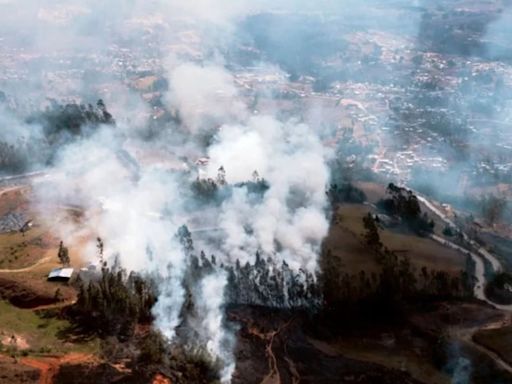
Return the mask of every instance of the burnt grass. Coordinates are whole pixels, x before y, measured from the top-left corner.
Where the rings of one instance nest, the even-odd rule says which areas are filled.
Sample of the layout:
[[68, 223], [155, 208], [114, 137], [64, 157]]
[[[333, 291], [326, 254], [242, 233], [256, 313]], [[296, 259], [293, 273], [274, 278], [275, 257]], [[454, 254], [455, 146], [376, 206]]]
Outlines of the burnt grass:
[[[499, 315], [492, 309], [485, 307], [475, 301], [460, 301], [417, 303], [403, 307], [399, 313], [381, 320], [374, 312], [373, 320], [367, 317], [371, 310], [362, 308], [330, 309], [318, 312], [275, 310], [266, 308], [245, 306], [231, 307], [228, 312], [229, 319], [239, 325], [235, 355], [236, 359], [236, 371], [233, 377], [233, 384], [259, 384], [269, 373], [269, 368], [272, 364], [268, 353], [270, 336], [275, 332], [272, 342], [272, 352], [281, 383], [310, 383], [421, 383], [407, 372], [378, 364], [347, 357], [333, 348], [336, 339], [375, 339], [384, 334], [393, 334], [399, 339], [401, 334], [408, 334], [407, 339], [421, 340], [423, 346], [421, 354], [425, 364], [433, 365], [451, 377], [459, 360], [468, 361], [472, 369], [469, 376], [472, 383], [512, 383], [512, 376], [495, 365], [491, 358], [466, 343], [449, 337], [440, 345], [439, 336], [445, 334], [454, 324], [464, 327], [487, 321]], [[318, 341], [327, 347], [319, 347]]]
[[236, 352], [235, 351], [237, 368], [233, 378], [233, 384], [259, 384], [269, 373], [269, 359], [268, 348], [271, 334], [277, 331], [272, 341], [272, 351], [281, 383], [292, 383], [299, 379], [301, 383], [350, 383], [355, 381], [359, 383], [380, 383], [384, 384], [401, 383], [421, 383], [411, 377], [408, 373], [384, 367], [380, 365], [356, 360], [339, 355], [326, 353], [313, 345], [309, 339], [320, 337], [330, 339], [331, 330], [322, 333], [322, 328], [329, 325], [318, 316], [307, 312], [287, 311], [280, 311], [259, 307], [234, 307], [229, 312], [229, 318], [239, 324]]
[[[408, 384], [427, 384], [414, 378], [407, 372], [378, 364], [347, 357], [335, 349], [337, 339], [375, 339], [384, 334], [400, 335], [405, 332], [423, 341], [422, 357], [426, 364], [433, 364], [450, 377], [459, 358], [468, 360], [472, 369], [469, 375], [472, 383], [512, 383], [512, 376], [496, 367], [491, 358], [466, 343], [446, 338], [440, 349], [439, 336], [444, 334], [449, 327], [458, 326], [467, 327], [493, 320], [499, 313], [475, 301], [459, 300], [460, 301], [419, 303], [403, 306], [398, 314], [381, 319], [369, 308], [341, 307], [329, 308], [318, 311], [273, 309], [259, 306], [230, 306], [227, 310], [227, 320], [236, 327], [236, 346], [235, 351], [236, 369], [232, 380], [232, 384], [259, 384], [272, 374], [279, 384], [312, 383], [325, 384], [329, 383]], [[105, 363], [95, 364], [62, 365], [54, 378], [54, 383], [150, 383], [158, 372], [169, 378], [173, 384], [187, 383], [208, 384], [218, 383], [218, 378], [212, 368], [199, 359], [189, 358], [184, 351], [171, 350], [165, 360], [147, 362], [140, 360], [141, 345], [153, 337], [149, 325], [137, 331], [130, 341], [121, 342], [115, 337], [102, 341], [102, 353]], [[125, 371], [119, 371], [111, 365], [128, 360]]]

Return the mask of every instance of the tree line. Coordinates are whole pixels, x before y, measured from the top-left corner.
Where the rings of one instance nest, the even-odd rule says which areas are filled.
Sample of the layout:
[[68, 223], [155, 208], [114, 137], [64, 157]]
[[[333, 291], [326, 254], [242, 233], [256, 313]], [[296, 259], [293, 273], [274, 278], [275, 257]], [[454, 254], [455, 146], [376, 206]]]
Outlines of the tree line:
[[434, 221], [428, 217], [427, 213], [422, 212], [417, 196], [410, 190], [398, 186], [393, 183], [389, 183], [387, 187], [386, 192], [390, 197], [382, 199], [377, 203], [377, 207], [388, 214], [398, 218], [410, 229], [420, 235], [433, 232], [435, 225]]
[[151, 324], [152, 318], [151, 309], [156, 301], [156, 291], [152, 281], [132, 272], [127, 276], [125, 270], [114, 266], [113, 268], [103, 267], [100, 276], [87, 282], [79, 277], [76, 283], [78, 287], [78, 295], [76, 303], [71, 308], [70, 315], [76, 323], [86, 332], [96, 333], [102, 337], [115, 336], [122, 340], [129, 339], [134, 333], [137, 324]]

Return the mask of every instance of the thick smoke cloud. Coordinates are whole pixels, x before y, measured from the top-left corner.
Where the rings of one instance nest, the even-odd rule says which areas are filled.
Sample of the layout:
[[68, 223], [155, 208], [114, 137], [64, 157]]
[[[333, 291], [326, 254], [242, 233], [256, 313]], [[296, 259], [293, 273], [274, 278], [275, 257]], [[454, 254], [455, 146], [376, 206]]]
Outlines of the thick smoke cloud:
[[212, 295], [212, 292], [224, 292], [226, 288], [227, 278], [225, 273], [219, 272], [204, 277], [196, 288], [196, 296], [198, 299], [197, 313], [201, 314], [199, 319], [194, 319], [194, 328], [198, 333], [199, 336], [196, 342], [205, 344], [207, 352], [219, 359], [221, 363], [221, 369], [220, 376], [222, 382], [229, 382], [236, 366], [232, 356], [232, 352], [234, 347], [234, 337], [229, 331], [225, 333], [224, 305], [224, 300], [222, 294]]
[[[298, 121], [253, 113], [251, 93], [240, 89], [225, 53], [239, 41], [236, 31], [240, 22], [250, 15], [273, 10], [295, 11], [300, 5], [291, 1], [266, 2], [202, 0], [198, 2], [166, 1], [104, 2], [89, 0], [67, 2], [29, 1], [19, 10], [13, 2], [5, 1], [0, 4], [1, 13], [15, 15], [16, 22], [3, 23], [0, 30], [8, 47], [22, 47], [37, 59], [26, 69], [27, 81], [19, 88], [7, 82], [1, 86], [15, 99], [37, 110], [47, 97], [81, 102], [97, 95], [102, 97], [116, 120], [116, 126], [100, 126], [85, 137], [65, 142], [55, 151], [46, 181], [34, 185], [34, 204], [44, 217], [50, 217], [55, 232], [68, 244], [83, 244], [82, 259], [97, 262], [96, 237], [101, 237], [105, 245], [105, 255], [111, 262], [116, 258], [123, 268], [155, 278], [159, 298], [153, 309], [155, 325], [171, 341], [178, 340], [204, 350], [218, 364], [223, 382], [229, 382], [234, 369], [233, 351], [234, 337], [224, 318], [227, 273], [217, 267], [187, 288], [191, 258], [175, 235], [184, 223], [194, 232], [198, 214], [214, 231], [206, 236], [194, 235], [200, 247], [217, 258], [218, 265], [233, 266], [237, 262], [255, 262], [257, 252], [279, 265], [284, 261], [293, 270], [315, 274], [320, 244], [328, 229], [325, 187], [328, 182], [327, 160], [329, 155], [312, 128]], [[162, 98], [163, 108], [175, 115], [173, 122], [151, 136], [148, 129], [151, 110], [128, 89], [128, 77], [135, 73], [127, 62], [140, 56], [147, 60], [149, 70], [165, 77], [169, 85]], [[191, 197], [190, 186], [197, 179], [216, 178], [220, 167], [225, 168], [227, 185], [232, 191], [207, 209]], [[247, 184], [263, 178], [269, 189], [255, 199]], [[61, 84], [58, 78], [48, 81], [50, 74], [77, 69], [74, 81]], [[195, 304], [195, 312], [189, 319], [182, 318], [188, 289]], [[185, 321], [193, 330], [193, 339], [178, 338], [176, 328]], [[202, 156], [209, 157], [208, 165], [197, 171], [192, 169], [195, 159]], [[25, 135], [2, 130], [2, 140], [9, 141]], [[2, 126], [15, 125], [8, 113], [0, 113]], [[107, 74], [100, 69], [106, 66], [115, 69]], [[147, 31], [157, 43], [146, 40]], [[70, 212], [81, 212], [78, 221]], [[38, 134], [39, 130], [30, 128], [30, 135]], [[326, 7], [338, 7], [326, 1]], [[74, 97], [67, 96], [74, 89]]]
[[[106, 256], [116, 257], [125, 269], [154, 276], [158, 282], [158, 300], [153, 310], [156, 319], [155, 324], [170, 341], [174, 338], [176, 328], [180, 323], [185, 296], [184, 281], [190, 261], [174, 235], [182, 224], [188, 224], [198, 208], [190, 205], [187, 199], [188, 187], [196, 175], [162, 171], [157, 167], [139, 165], [136, 176], [120, 154], [124, 135], [116, 134], [116, 127], [105, 127], [92, 137], [68, 145], [61, 150], [53, 168], [50, 182], [35, 185], [36, 201], [44, 215], [54, 217], [65, 206], [78, 206], [84, 209], [84, 217], [79, 223], [63, 216], [55, 229], [66, 243], [75, 243], [85, 238], [94, 239], [97, 235], [104, 239]], [[235, 261], [253, 262], [258, 251], [277, 262], [286, 261], [291, 268], [315, 272], [320, 244], [328, 229], [325, 208], [325, 188], [328, 178], [324, 149], [309, 127], [291, 122], [283, 123], [269, 117], [252, 117], [245, 124], [222, 126], [207, 152], [211, 161], [205, 173], [214, 176], [220, 164], [226, 164], [227, 181], [234, 184], [251, 180], [256, 169], [270, 185], [260, 202], [255, 204], [246, 187], [235, 188], [232, 195], [203, 219], [211, 221], [211, 225], [221, 230], [219, 239], [207, 239], [206, 248], [216, 256], [219, 263], [234, 265]], [[194, 321], [190, 322], [208, 352], [221, 361], [221, 369], [226, 382], [234, 367], [230, 352], [233, 345], [232, 338], [223, 326], [223, 291], [227, 282], [225, 273], [217, 271], [198, 282], [193, 295], [197, 308]], [[94, 262], [97, 258], [94, 240], [84, 247], [84, 256]], [[196, 346], [199, 339], [190, 341]]]
[[321, 241], [327, 232], [328, 224], [325, 214], [325, 187], [328, 181], [325, 150], [316, 135], [305, 124], [283, 123], [269, 117], [252, 117], [246, 126], [223, 126], [218, 134], [214, 143], [208, 150], [210, 161], [207, 172], [213, 178], [218, 168], [224, 166], [228, 182], [238, 183], [250, 180], [254, 171], [263, 176], [270, 186], [262, 201], [254, 206], [246, 188], [235, 192], [232, 199], [224, 202], [218, 224], [225, 232], [226, 238], [222, 245], [224, 252], [232, 262], [238, 259], [242, 262], [253, 262], [256, 251], [260, 250], [269, 255], [275, 253], [277, 243], [282, 250], [277, 256], [286, 261], [295, 269], [304, 268], [313, 272], [316, 268], [316, 261]]
[[170, 91], [167, 97], [167, 103], [178, 109], [182, 121], [192, 134], [209, 127], [242, 119], [247, 113], [245, 105], [241, 102], [231, 74], [221, 66], [210, 65], [202, 66], [192, 63], [183, 63], [172, 69], [169, 76], [170, 86]]

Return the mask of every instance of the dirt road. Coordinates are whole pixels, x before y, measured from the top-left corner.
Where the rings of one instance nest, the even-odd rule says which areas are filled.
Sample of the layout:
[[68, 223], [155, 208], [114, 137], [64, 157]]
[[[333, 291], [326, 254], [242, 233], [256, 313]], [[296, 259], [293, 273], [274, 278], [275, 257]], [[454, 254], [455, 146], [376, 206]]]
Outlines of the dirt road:
[[50, 255], [39, 260], [34, 264], [30, 266], [22, 268], [16, 269], [0, 269], [0, 273], [18, 273], [30, 271], [45, 263], [49, 261], [53, 258], [55, 258]]

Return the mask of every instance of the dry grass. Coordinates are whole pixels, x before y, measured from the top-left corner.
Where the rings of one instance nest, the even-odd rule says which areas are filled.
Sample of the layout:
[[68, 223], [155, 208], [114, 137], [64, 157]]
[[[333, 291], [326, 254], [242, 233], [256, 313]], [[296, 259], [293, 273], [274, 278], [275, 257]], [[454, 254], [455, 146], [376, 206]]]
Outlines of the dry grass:
[[58, 242], [43, 226], [36, 226], [24, 234], [17, 232], [0, 234], [0, 269], [17, 269], [27, 267], [34, 264], [44, 256], [50, 249], [56, 249]]
[[26, 187], [14, 187], [10, 188], [6, 188], [0, 189], [0, 217], [8, 213], [13, 211], [20, 210], [26, 211], [29, 205], [28, 196], [30, 189]]
[[375, 204], [386, 195], [386, 190], [387, 186], [385, 185], [372, 182], [357, 182], [353, 184], [358, 188], [364, 191], [366, 195], [369, 202]]
[[[376, 271], [378, 267], [373, 255], [365, 246], [362, 239], [364, 232], [362, 219], [373, 208], [362, 204], [344, 204], [337, 211], [338, 223], [332, 226], [329, 234], [325, 242], [325, 249], [331, 250], [332, 254], [339, 259], [343, 269], [350, 273], [357, 273], [362, 270], [369, 272]], [[431, 269], [438, 269], [457, 274], [465, 266], [465, 256], [449, 248], [444, 247], [430, 239], [417, 236], [411, 233], [404, 233], [385, 229], [380, 231], [381, 240], [386, 247], [397, 252], [401, 255], [407, 255], [418, 269], [424, 266]]]
[[[34, 220], [34, 227], [24, 234], [17, 232], [0, 234], [0, 279], [9, 285], [8, 294], [16, 294], [11, 287], [19, 284], [20, 290], [26, 290], [42, 297], [53, 297], [58, 287], [64, 300], [72, 300], [76, 295], [75, 289], [64, 284], [47, 282], [47, 275], [52, 269], [60, 266], [57, 255], [60, 239], [54, 236], [54, 226], [58, 225], [62, 215], [57, 213], [64, 213], [68, 216], [75, 211], [68, 212], [66, 207], [57, 207], [56, 216], [40, 217], [37, 211], [33, 211], [29, 203], [31, 190], [26, 187], [21, 188], [15, 187], [0, 190], [0, 214], [16, 211], [25, 213], [27, 217]], [[85, 241], [80, 240], [73, 244], [66, 244], [70, 251], [71, 265], [76, 268], [83, 266], [80, 256]]]
[[363, 231], [362, 218], [368, 208], [362, 205], [346, 205], [338, 210], [337, 215], [340, 220], [337, 224], [333, 224], [324, 242], [324, 249], [332, 251], [332, 256], [338, 260], [340, 270], [350, 273], [357, 273], [362, 270], [368, 273], [375, 272], [379, 269], [374, 257], [365, 246], [361, 238], [361, 234]]

